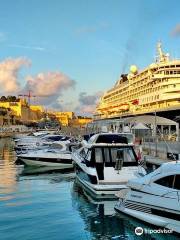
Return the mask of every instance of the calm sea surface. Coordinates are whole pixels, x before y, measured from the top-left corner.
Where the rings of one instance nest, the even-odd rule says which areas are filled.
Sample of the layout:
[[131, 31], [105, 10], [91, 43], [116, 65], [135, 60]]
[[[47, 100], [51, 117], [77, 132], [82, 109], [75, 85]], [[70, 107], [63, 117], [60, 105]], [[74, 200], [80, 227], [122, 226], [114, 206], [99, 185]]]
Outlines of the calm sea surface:
[[106, 201], [96, 202], [81, 189], [75, 181], [74, 173], [47, 172], [47, 169], [39, 169], [23, 168], [23, 166], [17, 166], [14, 164], [16, 157], [13, 148], [13, 142], [9, 139], [0, 139], [0, 240], [77, 240], [100, 239], [104, 240], [108, 239], [165, 239], [179, 239], [175, 235], [159, 234], [136, 236], [134, 232], [135, 227], [140, 226], [144, 228], [153, 229], [131, 218], [117, 215], [114, 211], [114, 205], [117, 201]]

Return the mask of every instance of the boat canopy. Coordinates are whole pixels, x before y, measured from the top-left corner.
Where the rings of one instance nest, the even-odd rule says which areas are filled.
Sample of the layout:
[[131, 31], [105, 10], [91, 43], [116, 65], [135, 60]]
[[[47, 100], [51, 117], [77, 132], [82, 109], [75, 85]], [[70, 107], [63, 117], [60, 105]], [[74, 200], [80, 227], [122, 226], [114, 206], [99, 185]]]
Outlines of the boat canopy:
[[121, 161], [123, 166], [137, 166], [138, 162], [137, 157], [133, 148], [133, 146], [120, 144], [112, 146], [112, 144], [110, 145], [104, 145], [106, 144], [100, 145], [96, 144], [90, 148], [83, 147], [80, 151], [79, 153], [83, 160], [86, 165], [90, 167], [96, 167], [97, 164], [101, 164], [106, 167], [114, 167], [118, 164], [116, 163]]
[[106, 133], [108, 134], [96, 134], [91, 137], [88, 142], [89, 144], [98, 143], [105, 143], [109, 144], [116, 143], [121, 143], [128, 144], [128, 140], [126, 136], [119, 134], [115, 133], [116, 134], [110, 133]]

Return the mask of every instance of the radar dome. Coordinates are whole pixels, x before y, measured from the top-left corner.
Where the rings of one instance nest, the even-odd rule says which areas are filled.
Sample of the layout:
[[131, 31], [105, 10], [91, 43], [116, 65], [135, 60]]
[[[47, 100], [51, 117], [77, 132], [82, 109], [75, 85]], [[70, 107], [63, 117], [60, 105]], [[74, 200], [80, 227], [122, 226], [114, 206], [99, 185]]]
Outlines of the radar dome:
[[130, 70], [131, 73], [136, 74], [138, 70], [136, 65], [131, 65]]

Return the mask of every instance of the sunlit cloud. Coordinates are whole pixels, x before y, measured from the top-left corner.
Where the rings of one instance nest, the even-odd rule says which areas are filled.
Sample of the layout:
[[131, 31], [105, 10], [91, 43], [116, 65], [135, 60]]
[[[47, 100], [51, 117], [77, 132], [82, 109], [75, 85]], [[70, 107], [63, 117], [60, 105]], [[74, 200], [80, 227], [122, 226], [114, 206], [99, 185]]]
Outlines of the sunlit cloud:
[[60, 98], [66, 91], [75, 87], [76, 81], [71, 79], [71, 78], [62, 72], [58, 71], [44, 72], [39, 73], [34, 76], [29, 75], [24, 78], [24, 85], [22, 79], [20, 79], [20, 72], [24, 66], [30, 66], [30, 60], [22, 57], [18, 58], [9, 58], [5, 60], [0, 63], [0, 95], [12, 95], [27, 94], [27, 92], [31, 90], [32, 96], [38, 96], [38, 102], [46, 106], [55, 107], [61, 109], [62, 102]]
[[24, 66], [28, 66], [30, 65], [30, 61], [28, 59], [24, 58], [21, 57], [21, 58], [12, 59], [12, 58], [7, 59], [0, 63], [0, 83], [1, 89], [0, 87], [0, 92], [4, 94], [14, 93], [18, 91], [21, 87], [19, 81], [19, 72]]
[[32, 90], [34, 95], [38, 97], [38, 96], [43, 98], [39, 101], [42, 103], [46, 105], [52, 105], [57, 107], [61, 105], [60, 101], [59, 103], [59, 98], [66, 90], [74, 88], [76, 84], [76, 82], [62, 72], [57, 71], [55, 72], [40, 73], [35, 76], [27, 76], [26, 79], [26, 85], [24, 89], [25, 91]]

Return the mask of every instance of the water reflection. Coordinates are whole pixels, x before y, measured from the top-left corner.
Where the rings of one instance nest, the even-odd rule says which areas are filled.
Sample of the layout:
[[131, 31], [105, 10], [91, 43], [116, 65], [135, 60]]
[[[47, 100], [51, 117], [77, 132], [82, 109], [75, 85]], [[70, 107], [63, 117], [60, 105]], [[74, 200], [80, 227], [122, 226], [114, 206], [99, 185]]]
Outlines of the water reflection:
[[[9, 138], [5, 138], [0, 140], [0, 194], [5, 194], [14, 192], [17, 186], [18, 170], [14, 163], [16, 159], [16, 156], [13, 150], [13, 143]], [[0, 199], [1, 200], [6, 199], [11, 197], [9, 196], [1, 196]]]
[[156, 229], [153, 227], [151, 228], [146, 225], [142, 224], [142, 222], [137, 221], [132, 218], [117, 214], [114, 209], [114, 205], [118, 202], [114, 200], [113, 201], [109, 200], [95, 200], [82, 188], [76, 180], [73, 185], [72, 194], [72, 198], [73, 206], [79, 213], [81, 217], [84, 221], [86, 228], [85, 230], [89, 232], [93, 240], [94, 239], [104, 240], [107, 239], [139, 239], [143, 240], [145, 239], [149, 240], [153, 239], [164, 240], [172, 240], [179, 239], [175, 236], [166, 234], [156, 234], [136, 236], [134, 231], [137, 226], [141, 226], [142, 228], [151, 229]]
[[62, 173], [64, 177], [66, 175], [64, 174], [69, 174], [73, 173], [74, 177], [75, 177], [75, 173], [71, 170], [69, 169], [65, 169], [65, 170], [54, 167], [42, 166], [38, 167], [28, 166], [24, 166], [22, 171], [20, 175], [22, 176], [31, 175], [49, 174], [59, 173], [61, 175]]

